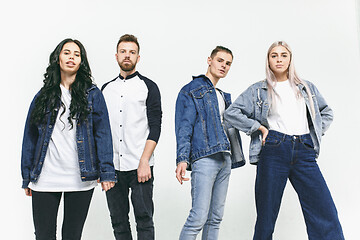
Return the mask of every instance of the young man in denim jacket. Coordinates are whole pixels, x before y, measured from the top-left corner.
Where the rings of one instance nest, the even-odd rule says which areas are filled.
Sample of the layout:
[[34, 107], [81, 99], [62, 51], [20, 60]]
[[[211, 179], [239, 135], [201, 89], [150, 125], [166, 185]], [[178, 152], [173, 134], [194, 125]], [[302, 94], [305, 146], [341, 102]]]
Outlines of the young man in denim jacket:
[[228, 49], [219, 45], [212, 52], [207, 61], [208, 65], [208, 69], [206, 75], [201, 75], [193, 78], [193, 80], [182, 88], [179, 93], [176, 104], [175, 123], [177, 146], [177, 162], [176, 177], [181, 184], [190, 179], [185, 177], [186, 170], [192, 170], [191, 179], [192, 208], [180, 235], [180, 240], [190, 239], [194, 239], [203, 228], [202, 239], [217, 239], [218, 235], [219, 227], [224, 211], [224, 207], [228, 186], [231, 168], [238, 167], [244, 165], [244, 158], [241, 150], [239, 159], [232, 161], [230, 152], [231, 148], [226, 131], [228, 131], [223, 122], [223, 114], [225, 110], [231, 103], [230, 94], [223, 92], [215, 87], [219, 80], [227, 75], [231, 65], [233, 58], [232, 52]]

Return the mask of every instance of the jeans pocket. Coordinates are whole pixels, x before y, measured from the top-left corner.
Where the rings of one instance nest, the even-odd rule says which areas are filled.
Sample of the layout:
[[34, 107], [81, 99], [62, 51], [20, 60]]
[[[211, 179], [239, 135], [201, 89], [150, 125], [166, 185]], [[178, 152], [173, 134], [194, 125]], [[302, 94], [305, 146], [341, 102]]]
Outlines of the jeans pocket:
[[311, 138], [303, 138], [305, 139], [300, 139], [300, 141], [304, 147], [306, 149], [310, 150], [314, 150], [314, 146], [313, 142]]
[[280, 145], [281, 141], [281, 139], [275, 136], [269, 135], [268, 135], [265, 140], [264, 148], [265, 147], [276, 147]]

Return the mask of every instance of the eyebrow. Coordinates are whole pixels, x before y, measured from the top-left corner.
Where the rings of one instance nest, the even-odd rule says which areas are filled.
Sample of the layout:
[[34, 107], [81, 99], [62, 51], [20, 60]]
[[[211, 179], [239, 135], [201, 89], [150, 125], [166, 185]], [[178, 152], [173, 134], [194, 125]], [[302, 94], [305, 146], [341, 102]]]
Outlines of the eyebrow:
[[[71, 50], [67, 49], [63, 49], [63, 51], [66, 51], [71, 52]], [[74, 52], [76, 53], [80, 53], [80, 51], [75, 50]]]
[[135, 49], [131, 49], [119, 48], [119, 52], [121, 50], [125, 50], [126, 52], [126, 50], [130, 51], [134, 51], [137, 52], [137, 50]]
[[[272, 52], [269, 54], [279, 54], [277, 52]], [[280, 54], [290, 54], [287, 52], [282, 52]]]

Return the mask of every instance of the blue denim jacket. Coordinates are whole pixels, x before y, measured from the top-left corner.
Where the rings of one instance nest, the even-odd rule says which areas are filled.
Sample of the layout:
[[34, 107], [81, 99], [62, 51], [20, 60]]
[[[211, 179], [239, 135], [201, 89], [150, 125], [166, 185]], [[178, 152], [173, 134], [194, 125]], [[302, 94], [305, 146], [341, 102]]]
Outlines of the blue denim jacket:
[[[193, 162], [200, 158], [217, 153], [231, 150], [230, 144], [224, 130], [227, 130], [228, 126], [225, 127], [221, 122], [216, 91], [211, 81], [204, 75], [193, 77], [192, 81], [183, 87], [180, 91], [176, 102], [175, 123], [175, 128], [177, 144], [177, 156], [176, 163], [183, 162], [187, 162], [189, 171]], [[240, 167], [246, 163], [241, 150], [241, 159], [233, 159], [232, 168]], [[231, 98], [230, 94], [220, 91], [224, 98], [225, 104], [225, 108], [229, 107], [231, 103]], [[241, 147], [241, 140], [239, 136], [239, 142]]]
[[[266, 81], [264, 80], [252, 85], [239, 96], [236, 100], [226, 111], [224, 115], [225, 120], [229, 122], [233, 126], [251, 136], [250, 148], [249, 152], [250, 158], [250, 163], [256, 164], [259, 159], [259, 155], [262, 145], [262, 139], [261, 132], [257, 129], [262, 125], [269, 128], [269, 125], [267, 120], [272, 102], [268, 98], [268, 89]], [[305, 101], [308, 111], [308, 120], [311, 138], [314, 144], [314, 149], [316, 153], [316, 158], [319, 155], [321, 138], [325, 131], [327, 130], [333, 119], [333, 112], [319, 92], [315, 85], [310, 82], [306, 81], [311, 92], [315, 110], [315, 116], [312, 115], [310, 109], [309, 97], [304, 86], [301, 84], [297, 85]]]
[[[100, 181], [115, 181], [115, 170], [113, 164], [113, 152], [111, 132], [110, 127], [107, 109], [104, 98], [100, 90], [94, 85], [86, 91], [87, 93], [88, 107], [91, 111], [86, 120], [81, 122], [77, 120], [76, 132], [77, 148], [81, 179], [84, 181], [96, 180], [100, 177]], [[30, 106], [25, 126], [22, 148], [21, 165], [22, 175], [23, 181], [22, 188], [27, 188], [30, 181], [36, 182], [41, 172], [44, 160], [46, 155], [48, 144], [51, 138], [54, 123], [50, 123], [51, 114], [50, 110], [46, 115], [46, 124], [35, 125], [30, 122], [31, 113], [35, 105], [35, 99], [39, 96], [39, 92], [34, 98]], [[58, 113], [59, 107], [56, 110]], [[60, 105], [60, 98], [58, 104]]]

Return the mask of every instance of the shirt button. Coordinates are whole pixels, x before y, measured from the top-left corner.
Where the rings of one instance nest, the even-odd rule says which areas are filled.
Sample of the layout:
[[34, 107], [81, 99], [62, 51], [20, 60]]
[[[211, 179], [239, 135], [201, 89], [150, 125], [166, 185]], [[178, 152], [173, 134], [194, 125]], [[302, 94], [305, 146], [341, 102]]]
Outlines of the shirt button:
[[122, 110], [119, 111], [122, 112]]
[[122, 142], [122, 139], [120, 139], [120, 142]]
[[120, 96], [123, 97], [123, 95]]

